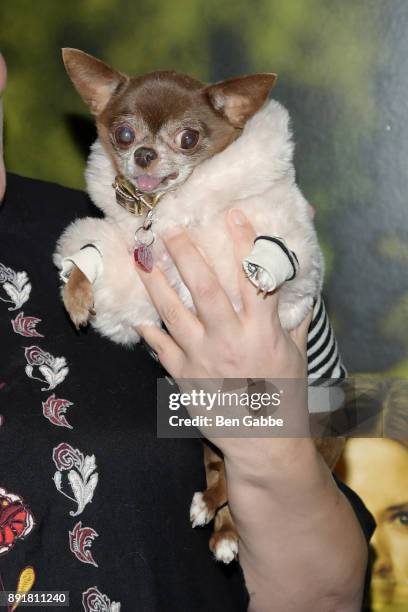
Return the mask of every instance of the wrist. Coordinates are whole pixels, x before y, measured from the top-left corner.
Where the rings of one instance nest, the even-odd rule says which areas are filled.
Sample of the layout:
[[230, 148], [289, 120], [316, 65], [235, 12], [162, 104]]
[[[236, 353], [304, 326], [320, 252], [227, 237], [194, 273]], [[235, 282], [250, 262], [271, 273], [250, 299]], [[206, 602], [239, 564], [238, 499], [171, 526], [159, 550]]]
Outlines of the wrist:
[[273, 488], [277, 482], [290, 479], [303, 479], [306, 470], [318, 461], [318, 454], [312, 438], [308, 437], [304, 438], [269, 438], [229, 439], [227, 447], [223, 451], [228, 482], [229, 486], [236, 483], [244, 484], [264, 488]]

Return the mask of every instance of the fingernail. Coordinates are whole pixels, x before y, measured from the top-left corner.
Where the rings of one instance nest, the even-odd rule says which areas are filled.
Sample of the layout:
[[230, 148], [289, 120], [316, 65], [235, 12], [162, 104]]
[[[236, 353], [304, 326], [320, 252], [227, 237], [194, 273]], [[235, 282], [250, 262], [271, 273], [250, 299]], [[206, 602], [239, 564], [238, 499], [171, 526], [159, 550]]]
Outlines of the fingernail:
[[243, 214], [241, 210], [233, 208], [234, 209], [231, 209], [229, 213], [230, 217], [235, 224], [241, 226], [245, 225], [246, 221], [246, 218], [244, 214]]

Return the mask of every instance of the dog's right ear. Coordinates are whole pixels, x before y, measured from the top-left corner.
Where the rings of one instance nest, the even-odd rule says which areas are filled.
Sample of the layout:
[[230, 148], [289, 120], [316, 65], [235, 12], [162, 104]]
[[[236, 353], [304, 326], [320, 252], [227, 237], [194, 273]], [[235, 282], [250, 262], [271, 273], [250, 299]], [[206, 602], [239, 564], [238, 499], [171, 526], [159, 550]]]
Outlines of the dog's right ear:
[[105, 108], [112, 95], [120, 86], [128, 81], [128, 77], [113, 69], [100, 60], [80, 50], [71, 48], [63, 48], [62, 54], [65, 67], [75, 87], [94, 115], [99, 115]]

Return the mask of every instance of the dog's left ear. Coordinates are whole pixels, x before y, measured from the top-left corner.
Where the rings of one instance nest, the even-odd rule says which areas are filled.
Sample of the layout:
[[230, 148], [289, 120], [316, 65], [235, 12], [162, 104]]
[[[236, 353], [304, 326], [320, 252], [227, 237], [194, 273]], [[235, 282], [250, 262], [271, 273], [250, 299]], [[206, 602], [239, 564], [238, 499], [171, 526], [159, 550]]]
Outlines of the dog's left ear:
[[214, 109], [221, 114], [235, 127], [241, 128], [245, 125], [246, 121], [258, 111], [265, 102], [278, 76], [272, 73], [261, 73], [230, 79], [207, 86], [204, 91]]

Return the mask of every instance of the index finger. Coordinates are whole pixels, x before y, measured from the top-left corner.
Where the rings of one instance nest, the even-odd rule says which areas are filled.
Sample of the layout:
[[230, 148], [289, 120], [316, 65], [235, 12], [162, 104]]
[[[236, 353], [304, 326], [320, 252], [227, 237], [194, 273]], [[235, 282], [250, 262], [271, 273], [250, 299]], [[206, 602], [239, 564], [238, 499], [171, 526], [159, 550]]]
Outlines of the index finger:
[[215, 329], [230, 332], [232, 327], [238, 322], [238, 318], [228, 297], [215, 274], [185, 231], [178, 231], [163, 238], [167, 248], [182, 278], [190, 292], [200, 320], [207, 329]]

